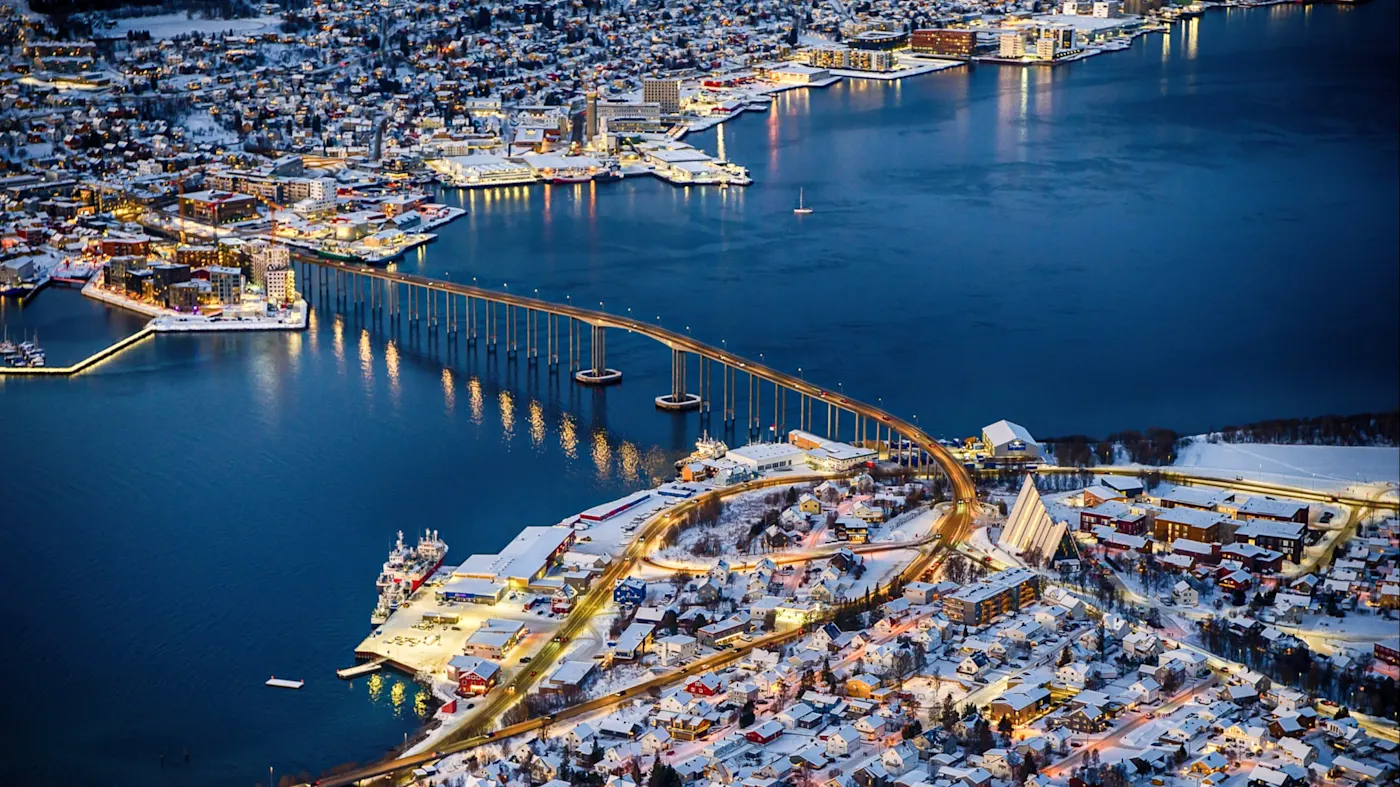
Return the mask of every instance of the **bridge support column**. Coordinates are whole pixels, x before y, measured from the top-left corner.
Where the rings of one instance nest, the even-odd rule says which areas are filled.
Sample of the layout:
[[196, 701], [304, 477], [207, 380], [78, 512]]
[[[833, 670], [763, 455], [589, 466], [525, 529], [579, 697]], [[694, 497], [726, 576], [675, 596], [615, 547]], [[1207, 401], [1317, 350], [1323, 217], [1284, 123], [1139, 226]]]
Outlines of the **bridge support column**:
[[548, 367], [551, 372], [557, 371], [559, 362], [558, 355], [558, 315], [551, 313], [546, 313], [547, 353], [547, 359]]
[[488, 354], [493, 354], [497, 351], [496, 318], [496, 305], [492, 300], [485, 301], [486, 307], [485, 330], [487, 350]]
[[517, 329], [517, 319], [514, 306], [510, 304], [506, 304], [506, 335], [507, 359], [513, 359], [516, 357], [518, 348]]
[[606, 364], [606, 336], [605, 327], [595, 324], [592, 328], [591, 349], [592, 367], [575, 372], [574, 379], [583, 384], [597, 386], [605, 386], [621, 382], [622, 375], [620, 371], [608, 368]]
[[672, 411], [684, 411], [699, 408], [701, 404], [701, 396], [686, 392], [686, 376], [687, 366], [686, 353], [681, 350], [672, 349], [672, 357], [671, 394], [655, 397], [656, 408]]

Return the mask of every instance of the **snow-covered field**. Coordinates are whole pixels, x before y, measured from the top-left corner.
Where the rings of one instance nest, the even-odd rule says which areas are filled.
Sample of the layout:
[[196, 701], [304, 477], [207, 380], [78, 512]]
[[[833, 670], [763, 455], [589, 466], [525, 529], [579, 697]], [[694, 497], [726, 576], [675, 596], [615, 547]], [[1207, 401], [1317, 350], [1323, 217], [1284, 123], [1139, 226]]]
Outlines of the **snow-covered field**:
[[168, 14], [120, 19], [107, 33], [111, 35], [124, 36], [130, 31], [149, 31], [153, 39], [168, 39], [187, 33], [219, 34], [227, 32], [246, 33], [276, 30], [281, 21], [276, 15], [234, 20], [190, 18], [184, 13]]
[[1239, 443], [1207, 443], [1203, 437], [1199, 437], [1181, 451], [1175, 466], [1242, 476], [1263, 481], [1286, 481], [1306, 486], [1333, 487], [1365, 482], [1400, 483], [1400, 448], [1388, 447], [1324, 446]]

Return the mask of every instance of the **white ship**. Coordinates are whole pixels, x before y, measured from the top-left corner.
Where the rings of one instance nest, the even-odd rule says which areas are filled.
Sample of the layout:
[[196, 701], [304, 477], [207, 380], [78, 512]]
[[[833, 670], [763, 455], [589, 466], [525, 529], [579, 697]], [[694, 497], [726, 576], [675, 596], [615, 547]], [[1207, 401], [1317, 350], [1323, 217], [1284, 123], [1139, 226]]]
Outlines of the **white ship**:
[[696, 443], [696, 450], [686, 457], [677, 461], [675, 466], [678, 470], [691, 463], [710, 459], [710, 460], [722, 458], [729, 451], [728, 447], [724, 442], [711, 438], [706, 431]]
[[402, 531], [398, 531], [396, 544], [382, 568], [376, 582], [380, 595], [370, 621], [375, 625], [381, 624], [416, 590], [442, 566], [448, 547], [435, 530], [425, 530], [415, 547], [410, 548], [405, 545]]

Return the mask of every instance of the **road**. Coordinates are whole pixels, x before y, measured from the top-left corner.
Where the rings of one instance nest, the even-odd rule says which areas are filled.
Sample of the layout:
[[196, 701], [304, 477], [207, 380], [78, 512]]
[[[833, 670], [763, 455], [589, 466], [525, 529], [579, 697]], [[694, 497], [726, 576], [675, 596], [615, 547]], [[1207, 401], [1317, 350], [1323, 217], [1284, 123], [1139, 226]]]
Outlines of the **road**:
[[[1090, 751], [1101, 751], [1114, 747], [1127, 736], [1151, 720], [1143, 713], [1136, 720], [1121, 726], [1105, 737], [1095, 741], [1076, 751], [1053, 765], [1042, 769], [1041, 773], [1051, 778], [1058, 778], [1072, 771]], [[1202, 684], [1195, 684], [1181, 690], [1169, 700], [1156, 709], [1152, 711], [1154, 718], [1160, 718], [1173, 712], [1189, 701], [1196, 693], [1219, 685], [1220, 677], [1213, 672], [1211, 677]]]
[[[688, 352], [734, 368], [756, 379], [765, 381], [882, 425], [926, 452], [950, 482], [952, 505], [936, 529], [943, 539], [930, 541], [894, 580], [899, 583], [921, 576], [942, 549], [953, 547], [968, 536], [976, 503], [976, 486], [965, 468], [947, 449], [916, 426], [877, 407], [820, 388], [798, 376], [790, 375], [651, 323], [637, 322], [623, 316], [410, 274], [388, 271], [338, 261], [318, 260], [312, 264], [384, 281], [564, 316], [591, 325], [644, 335], [674, 350]], [[609, 601], [612, 586], [659, 545], [659, 536], [682, 521], [684, 515], [701, 502], [770, 486], [786, 485], [816, 478], [783, 476], [705, 494], [662, 512], [648, 521], [623, 553], [576, 603], [555, 637], [536, 654], [529, 670], [523, 670], [510, 681], [494, 690], [472, 723], [448, 735], [436, 751], [373, 765], [322, 783], [340, 785], [417, 766], [495, 740], [540, 728], [538, 718], [494, 733], [474, 734], [494, 724], [558, 659], [568, 644]], [[778, 645], [798, 635], [790, 631], [761, 638], [746, 646], [710, 656], [683, 670], [648, 682], [642, 689], [665, 685], [701, 671], [717, 668], [756, 647]], [[605, 708], [634, 694], [601, 698], [555, 715], [557, 720]]]
[[[1336, 495], [1305, 488], [1245, 479], [1232, 479], [1196, 473], [1186, 470], [1168, 467], [1116, 466], [1102, 466], [1087, 468], [1041, 466], [1037, 472], [1043, 474], [1077, 474], [1086, 472], [1098, 475], [1119, 475], [1141, 477], [1155, 474], [1168, 483], [1214, 487], [1261, 494], [1277, 495], [1312, 502], [1330, 502], [1396, 511], [1400, 511], [1400, 500], [1379, 500], [1380, 496], [1394, 490], [1384, 490], [1371, 498], [1346, 495]], [[979, 474], [994, 475], [1001, 471], [979, 471]]]

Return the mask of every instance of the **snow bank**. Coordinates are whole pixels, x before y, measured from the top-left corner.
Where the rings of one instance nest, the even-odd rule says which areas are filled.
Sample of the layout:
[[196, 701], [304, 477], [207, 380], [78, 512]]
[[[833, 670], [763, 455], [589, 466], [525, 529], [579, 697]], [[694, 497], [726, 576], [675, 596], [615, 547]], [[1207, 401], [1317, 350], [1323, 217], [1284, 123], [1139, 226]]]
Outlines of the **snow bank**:
[[1324, 446], [1242, 443], [1207, 443], [1203, 437], [1197, 437], [1181, 451], [1175, 465], [1225, 474], [1237, 474], [1251, 479], [1305, 481], [1302, 485], [1337, 486], [1336, 481], [1346, 484], [1370, 482], [1400, 483], [1400, 448], [1386, 447]]

